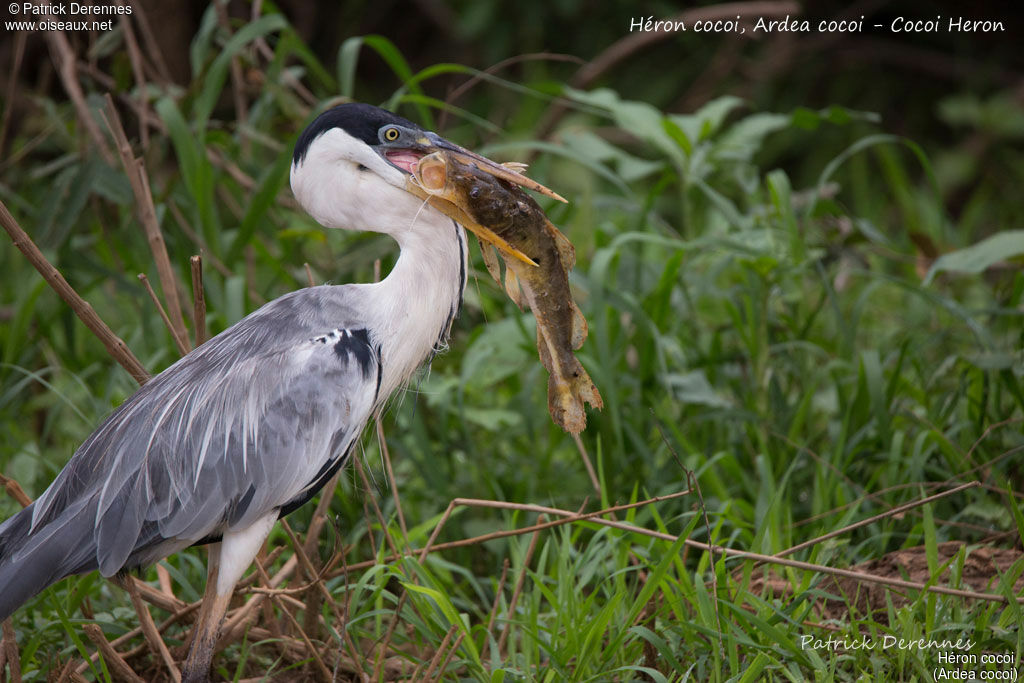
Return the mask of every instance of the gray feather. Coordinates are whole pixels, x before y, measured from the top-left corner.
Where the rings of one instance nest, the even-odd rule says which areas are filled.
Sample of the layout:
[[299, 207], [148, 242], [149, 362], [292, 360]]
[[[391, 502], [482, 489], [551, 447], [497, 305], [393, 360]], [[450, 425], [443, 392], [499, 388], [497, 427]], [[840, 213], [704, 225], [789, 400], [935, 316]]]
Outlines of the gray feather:
[[[353, 336], [348, 328], [357, 328], [361, 291], [357, 286], [304, 288], [271, 302], [175, 363], [126, 400], [81, 446], [54, 482], [34, 504], [0, 526], [0, 620], [33, 593], [66, 575], [98, 568], [104, 576], [142, 565], [229, 529], [244, 528], [269, 512], [314, 494], [310, 489], [325, 468], [340, 461], [358, 437], [378, 402], [379, 347], [368, 332]], [[348, 329], [348, 342], [339, 349], [316, 338], [333, 333], [340, 339]]]

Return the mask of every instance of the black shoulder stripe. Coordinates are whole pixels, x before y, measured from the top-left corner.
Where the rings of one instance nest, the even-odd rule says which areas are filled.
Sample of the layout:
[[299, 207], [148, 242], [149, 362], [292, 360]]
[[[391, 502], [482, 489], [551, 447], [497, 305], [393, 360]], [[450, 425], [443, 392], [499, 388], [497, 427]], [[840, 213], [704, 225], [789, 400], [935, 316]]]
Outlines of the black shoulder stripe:
[[380, 392], [382, 380], [383, 363], [381, 361], [381, 349], [379, 345], [376, 350], [378, 359], [377, 368], [376, 386], [375, 388], [374, 405], [377, 405], [380, 397]]
[[334, 345], [334, 350], [337, 355], [346, 362], [350, 359], [355, 361], [359, 367], [364, 379], [369, 379], [374, 373], [374, 364], [379, 365], [379, 360], [370, 342], [368, 330], [364, 328], [355, 330], [341, 330], [337, 341]]

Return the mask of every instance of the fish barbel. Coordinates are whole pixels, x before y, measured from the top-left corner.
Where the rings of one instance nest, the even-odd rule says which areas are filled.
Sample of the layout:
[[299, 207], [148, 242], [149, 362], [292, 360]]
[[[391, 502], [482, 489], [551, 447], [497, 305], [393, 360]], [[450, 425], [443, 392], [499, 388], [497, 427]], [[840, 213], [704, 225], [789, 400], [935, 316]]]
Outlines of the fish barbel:
[[571, 243], [547, 218], [540, 206], [514, 182], [496, 176], [447, 152], [435, 152], [420, 159], [407, 183], [410, 190], [475, 233], [480, 240], [486, 266], [494, 279], [501, 283], [500, 266], [490, 246], [495, 247], [506, 262], [504, 289], [521, 310], [527, 304], [537, 320], [537, 347], [542, 364], [549, 373], [548, 390], [549, 411], [555, 423], [574, 435], [580, 433], [586, 426], [584, 403], [601, 410], [603, 402], [597, 388], [573, 352], [581, 347], [588, 333], [586, 320], [572, 299], [567, 274], [575, 264], [575, 252]]

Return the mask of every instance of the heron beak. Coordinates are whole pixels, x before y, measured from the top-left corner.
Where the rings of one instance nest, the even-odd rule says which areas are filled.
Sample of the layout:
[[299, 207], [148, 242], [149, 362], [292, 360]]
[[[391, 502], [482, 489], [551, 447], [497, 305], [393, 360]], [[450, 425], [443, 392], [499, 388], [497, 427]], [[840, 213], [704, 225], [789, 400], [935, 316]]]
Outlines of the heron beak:
[[451, 142], [431, 132], [427, 132], [415, 142], [422, 146], [422, 151], [426, 154], [441, 150], [452, 154], [454, 158], [463, 163], [473, 164], [482, 170], [498, 178], [534, 191], [567, 204], [566, 199], [543, 185], [508, 167], [490, 160]]

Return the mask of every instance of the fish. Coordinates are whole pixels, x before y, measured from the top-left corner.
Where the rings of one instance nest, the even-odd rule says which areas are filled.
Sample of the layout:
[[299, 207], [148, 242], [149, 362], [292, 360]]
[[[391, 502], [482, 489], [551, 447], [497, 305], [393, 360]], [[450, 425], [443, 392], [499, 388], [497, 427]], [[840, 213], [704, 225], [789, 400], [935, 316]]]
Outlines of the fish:
[[497, 250], [505, 264], [504, 286], [506, 293], [521, 310], [529, 307], [537, 322], [537, 348], [541, 363], [548, 373], [548, 410], [554, 422], [569, 433], [578, 434], [586, 428], [585, 403], [598, 410], [603, 409], [603, 401], [596, 386], [573, 352], [581, 348], [588, 334], [587, 321], [571, 296], [567, 274], [575, 266], [575, 250], [572, 244], [548, 219], [542, 208], [520, 186], [532, 187], [534, 183], [521, 173], [521, 164], [507, 164], [508, 174], [496, 175], [465, 158], [443, 150], [425, 156], [419, 160], [406, 182], [409, 190], [477, 235], [488, 271], [498, 283], [502, 284], [500, 263], [493, 250]]

